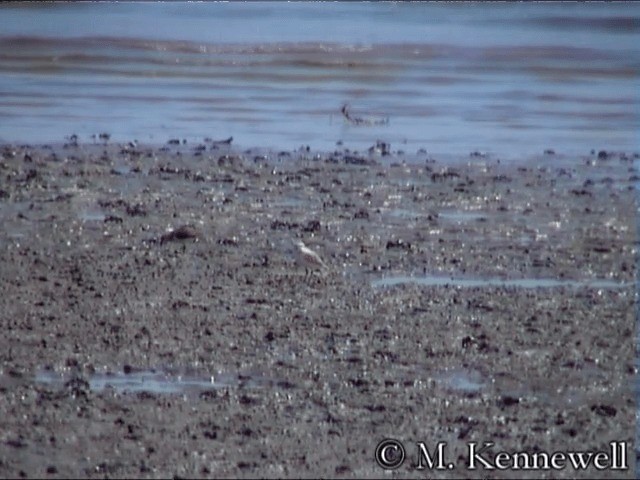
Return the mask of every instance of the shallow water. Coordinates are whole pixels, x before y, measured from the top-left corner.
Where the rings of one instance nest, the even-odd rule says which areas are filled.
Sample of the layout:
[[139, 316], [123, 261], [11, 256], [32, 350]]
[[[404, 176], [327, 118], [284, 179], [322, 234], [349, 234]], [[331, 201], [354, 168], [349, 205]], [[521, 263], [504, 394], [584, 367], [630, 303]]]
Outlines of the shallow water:
[[482, 219], [485, 218], [486, 220], [486, 215], [480, 212], [470, 211], [444, 211], [438, 213], [439, 217], [459, 223], [464, 222]]
[[[258, 375], [235, 375], [221, 373], [209, 376], [192, 374], [181, 374], [160, 370], [149, 369], [134, 371], [127, 373], [119, 372], [97, 373], [84, 377], [91, 391], [99, 392], [110, 389], [120, 393], [129, 393], [146, 392], [160, 394], [182, 394], [192, 392], [198, 393], [209, 390], [238, 386], [253, 388], [266, 386], [274, 383], [273, 379], [269, 379]], [[67, 385], [73, 379], [68, 376], [48, 370], [39, 370], [35, 376], [35, 382], [57, 388], [61, 388]]]
[[486, 381], [478, 371], [465, 369], [454, 369], [443, 372], [436, 376], [436, 381], [443, 385], [446, 389], [463, 393], [477, 393], [487, 386]]
[[[639, 123], [637, 77], [639, 62], [640, 6], [632, 3], [604, 4], [492, 4], [478, 8], [472, 4], [267, 2], [263, 3], [70, 3], [3, 4], [0, 8], [0, 141], [52, 142], [76, 132], [84, 142], [93, 134], [110, 133], [113, 140], [167, 141], [170, 137], [197, 140], [233, 137], [236, 145], [292, 149], [304, 144], [320, 150], [332, 150], [340, 139], [347, 148], [364, 150], [380, 139], [411, 154], [424, 147], [430, 154], [466, 154], [476, 150], [508, 156], [539, 154], [548, 147], [564, 153], [587, 153], [592, 149], [636, 149]], [[339, 111], [348, 102], [353, 117], [390, 120], [382, 125], [353, 125]]]
[[102, 212], [92, 211], [87, 211], [83, 212], [79, 215], [80, 219], [86, 222], [104, 222], [107, 216], [107, 214]]
[[563, 280], [543, 278], [508, 279], [488, 278], [484, 279], [480, 278], [457, 278], [442, 276], [390, 276], [384, 278], [378, 279], [371, 282], [372, 287], [388, 287], [406, 284], [416, 284], [422, 286], [447, 286], [467, 288], [500, 287], [509, 287], [530, 289], [537, 288], [558, 288], [562, 287], [573, 288], [589, 288], [614, 289], [632, 287], [634, 284], [615, 282], [615, 281], [599, 279], [591, 280]]

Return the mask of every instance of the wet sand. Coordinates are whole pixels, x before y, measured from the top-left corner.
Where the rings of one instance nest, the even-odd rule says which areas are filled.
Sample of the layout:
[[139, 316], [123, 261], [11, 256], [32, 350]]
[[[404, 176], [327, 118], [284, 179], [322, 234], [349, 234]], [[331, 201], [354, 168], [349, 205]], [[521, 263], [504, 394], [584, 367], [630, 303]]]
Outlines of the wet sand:
[[[406, 460], [391, 476], [417, 478], [635, 478], [635, 349], [637, 214], [637, 154], [592, 154], [579, 159], [550, 154], [515, 165], [476, 155], [445, 163], [421, 153], [408, 159], [393, 154], [238, 151], [228, 145], [89, 145], [73, 143], [54, 146], [0, 145], [0, 287], [1, 291], [0, 472], [1, 477], [194, 477], [385, 477], [374, 456], [378, 443], [387, 438], [399, 439], [406, 447]], [[470, 443], [495, 442], [491, 452], [609, 451], [609, 442], [625, 442], [628, 469], [537, 471], [468, 470]], [[327, 262], [328, 271], [307, 273], [295, 264], [290, 249], [292, 239], [301, 238]], [[453, 469], [417, 471], [418, 441], [433, 451], [443, 441]]]

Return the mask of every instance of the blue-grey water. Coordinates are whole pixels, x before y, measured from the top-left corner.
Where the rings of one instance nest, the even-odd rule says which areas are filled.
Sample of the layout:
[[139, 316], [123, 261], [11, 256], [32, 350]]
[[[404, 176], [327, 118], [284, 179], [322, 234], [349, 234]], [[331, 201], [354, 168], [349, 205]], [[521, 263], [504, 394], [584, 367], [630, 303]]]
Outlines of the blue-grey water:
[[[78, 134], [82, 140], [105, 131], [114, 139], [164, 143], [169, 137], [192, 140], [234, 138], [235, 144], [286, 149], [307, 145], [316, 150], [333, 150], [339, 140], [348, 148], [366, 148], [379, 139], [412, 154], [422, 147], [430, 153], [466, 154], [476, 150], [507, 156], [537, 154], [548, 148], [563, 153], [588, 153], [591, 149], [638, 150], [639, 128], [640, 5], [633, 2], [619, 3], [357, 3], [275, 2], [253, 3], [96, 3], [26, 3], [0, 4], [0, 141], [39, 142], [62, 141], [65, 135]], [[374, 125], [353, 125], [339, 111], [346, 102], [353, 117], [371, 119]]]

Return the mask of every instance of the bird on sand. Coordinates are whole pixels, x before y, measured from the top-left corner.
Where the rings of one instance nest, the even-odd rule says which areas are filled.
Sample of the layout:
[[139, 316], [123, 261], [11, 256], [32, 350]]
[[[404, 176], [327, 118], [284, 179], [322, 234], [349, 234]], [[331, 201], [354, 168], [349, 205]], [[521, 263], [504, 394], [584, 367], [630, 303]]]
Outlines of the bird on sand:
[[309, 248], [300, 240], [297, 239], [293, 241], [296, 248], [295, 252], [296, 262], [300, 265], [305, 267], [306, 274], [308, 275], [310, 271], [327, 269], [327, 267], [318, 254]]

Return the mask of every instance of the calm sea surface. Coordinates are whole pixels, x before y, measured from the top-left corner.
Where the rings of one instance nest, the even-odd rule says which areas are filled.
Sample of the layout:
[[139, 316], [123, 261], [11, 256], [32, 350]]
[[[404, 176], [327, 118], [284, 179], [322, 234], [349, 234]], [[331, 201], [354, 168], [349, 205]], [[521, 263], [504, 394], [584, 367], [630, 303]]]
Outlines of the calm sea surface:
[[[592, 149], [638, 151], [640, 143], [640, 5], [633, 3], [514, 3], [492, 4], [437, 3], [44, 3], [0, 4], [0, 141], [55, 142], [74, 132], [87, 142], [92, 134], [109, 132], [113, 139], [165, 143], [170, 137], [198, 141], [234, 136], [234, 144], [289, 149], [309, 144], [312, 149], [333, 150], [340, 139], [346, 148], [366, 148], [379, 139], [411, 154], [424, 147], [430, 153], [467, 154], [475, 149], [508, 157], [541, 153], [547, 147], [563, 153], [587, 153]], [[347, 102], [352, 116], [371, 120], [373, 125], [354, 125], [345, 120], [339, 109]]]

